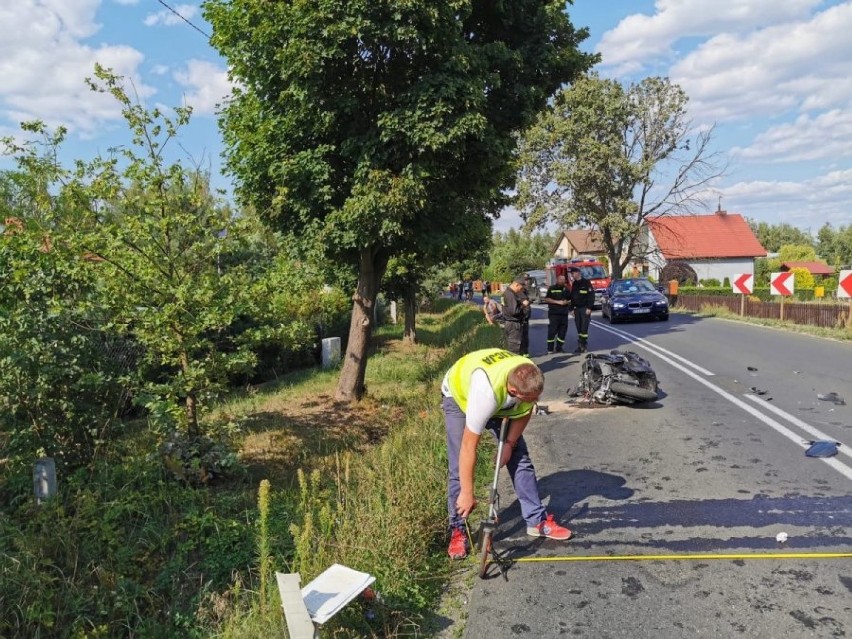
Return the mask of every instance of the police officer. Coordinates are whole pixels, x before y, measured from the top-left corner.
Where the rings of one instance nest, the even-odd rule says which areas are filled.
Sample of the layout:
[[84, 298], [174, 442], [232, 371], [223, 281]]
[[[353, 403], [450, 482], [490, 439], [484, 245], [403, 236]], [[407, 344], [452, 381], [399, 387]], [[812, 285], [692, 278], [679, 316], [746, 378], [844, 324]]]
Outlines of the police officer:
[[578, 338], [578, 345], [573, 353], [583, 353], [587, 351], [588, 331], [595, 299], [595, 291], [590, 281], [582, 276], [581, 270], [577, 267], [569, 267], [569, 271], [572, 279], [570, 297], [571, 307], [573, 311]]
[[566, 285], [565, 275], [559, 274], [555, 284], [548, 288], [543, 300], [548, 306], [548, 320], [547, 353], [562, 352], [567, 330], [570, 299], [570, 290]]
[[519, 355], [528, 355], [529, 347], [529, 320], [531, 312], [530, 303], [524, 288], [524, 277], [517, 277], [503, 293], [503, 315], [505, 336], [508, 350]]

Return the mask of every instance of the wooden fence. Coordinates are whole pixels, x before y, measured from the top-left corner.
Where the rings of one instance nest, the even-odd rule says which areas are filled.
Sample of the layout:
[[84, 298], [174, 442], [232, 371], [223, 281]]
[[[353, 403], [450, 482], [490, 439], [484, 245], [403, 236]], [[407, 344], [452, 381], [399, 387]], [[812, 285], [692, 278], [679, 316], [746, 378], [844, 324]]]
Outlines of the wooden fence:
[[[784, 302], [783, 309], [783, 319], [798, 324], [810, 325], [828, 328], [852, 327], [852, 305], [832, 302]], [[678, 295], [675, 301], [674, 307], [692, 311], [700, 311], [702, 306], [707, 305], [725, 307], [739, 316], [741, 309], [741, 297], [737, 295]], [[781, 303], [755, 301], [745, 298], [744, 315], [757, 318], [781, 319]]]

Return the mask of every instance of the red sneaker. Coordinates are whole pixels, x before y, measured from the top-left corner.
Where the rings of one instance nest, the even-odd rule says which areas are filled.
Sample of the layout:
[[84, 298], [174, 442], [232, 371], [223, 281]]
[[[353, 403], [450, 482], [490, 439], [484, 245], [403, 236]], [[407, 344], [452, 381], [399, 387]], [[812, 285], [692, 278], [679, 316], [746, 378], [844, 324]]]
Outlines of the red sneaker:
[[572, 538], [573, 534], [571, 530], [562, 526], [556, 522], [551, 514], [547, 514], [546, 519], [541, 522], [536, 526], [527, 527], [527, 534], [536, 537], [545, 537], [558, 540], [568, 540]]
[[468, 540], [463, 529], [454, 527], [452, 529], [448, 552], [449, 557], [454, 560], [463, 559], [467, 557], [469, 551], [468, 544]]

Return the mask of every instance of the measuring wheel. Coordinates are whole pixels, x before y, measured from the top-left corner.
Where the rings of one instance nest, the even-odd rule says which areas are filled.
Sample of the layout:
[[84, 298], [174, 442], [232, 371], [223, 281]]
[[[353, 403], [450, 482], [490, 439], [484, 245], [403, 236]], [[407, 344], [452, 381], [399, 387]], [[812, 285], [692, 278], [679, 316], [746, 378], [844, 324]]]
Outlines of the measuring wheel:
[[479, 538], [479, 578], [485, 578], [493, 549], [492, 542], [493, 538], [494, 526], [491, 522], [483, 522]]
[[504, 445], [508, 434], [509, 418], [505, 416], [501, 423], [495, 467], [489, 500], [487, 519], [482, 522], [479, 534], [479, 578], [486, 578], [489, 563], [493, 560], [500, 568], [501, 574], [506, 578], [506, 573], [499, 556], [493, 546], [493, 537], [498, 522], [499, 502], [499, 494], [497, 489], [500, 467], [500, 462]]

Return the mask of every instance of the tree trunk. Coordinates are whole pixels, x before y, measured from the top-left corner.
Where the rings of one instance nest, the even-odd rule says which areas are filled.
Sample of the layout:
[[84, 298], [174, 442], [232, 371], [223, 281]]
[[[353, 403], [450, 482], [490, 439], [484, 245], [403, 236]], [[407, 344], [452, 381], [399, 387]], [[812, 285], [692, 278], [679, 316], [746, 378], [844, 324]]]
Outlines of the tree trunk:
[[[187, 433], [191, 438], [200, 434], [197, 417], [197, 396], [190, 391], [185, 398], [185, 410], [187, 421]], [[186, 352], [182, 351], [179, 356], [182, 370], [185, 378], [189, 378], [189, 369], [190, 365], [188, 356]]]
[[361, 249], [358, 282], [353, 299], [353, 309], [347, 346], [335, 396], [337, 400], [350, 402], [360, 400], [365, 390], [364, 383], [369, 344], [374, 322], [374, 308], [379, 287], [386, 263], [378, 259], [374, 248]]
[[405, 322], [403, 338], [404, 341], [412, 344], [416, 343], [416, 332], [415, 328], [416, 310], [416, 286], [409, 286], [405, 294], [405, 298], [404, 302], [405, 306]]

